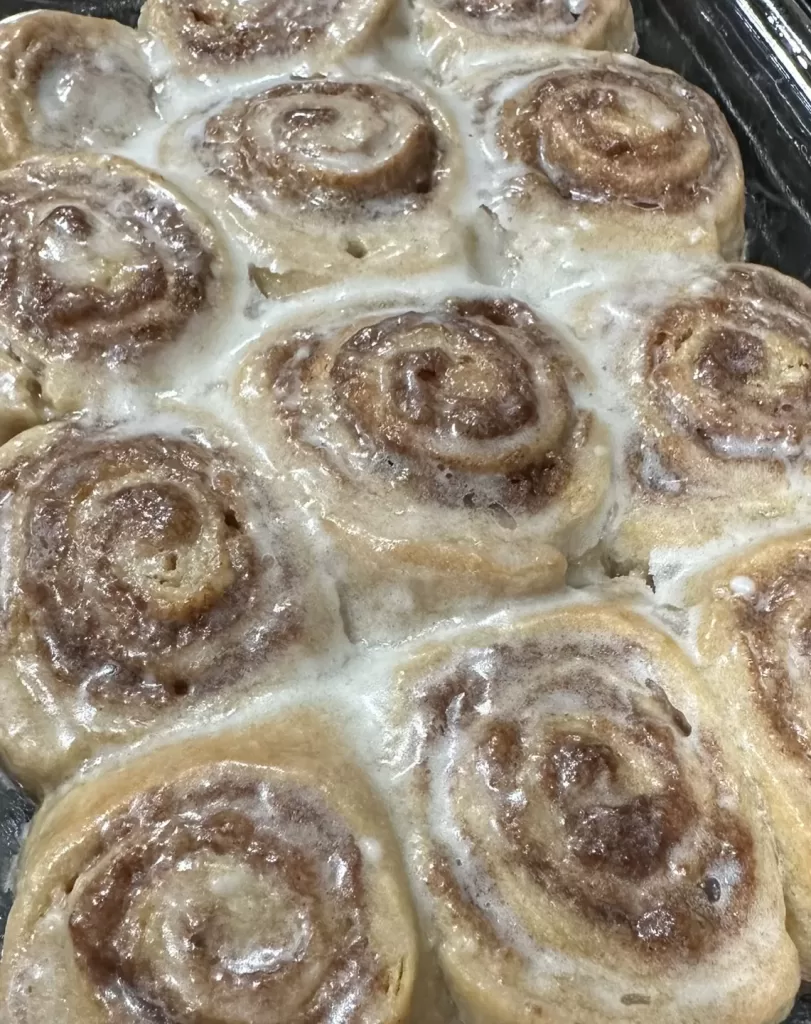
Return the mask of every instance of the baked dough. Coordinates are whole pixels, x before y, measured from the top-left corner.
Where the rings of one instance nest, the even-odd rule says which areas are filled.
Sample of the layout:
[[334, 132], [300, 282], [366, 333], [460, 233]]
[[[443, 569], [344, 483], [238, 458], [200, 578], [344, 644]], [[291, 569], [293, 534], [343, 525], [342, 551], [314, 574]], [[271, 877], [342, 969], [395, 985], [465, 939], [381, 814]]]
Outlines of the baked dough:
[[275, 483], [263, 475], [222, 435], [179, 419], [167, 421], [151, 432], [59, 423], [25, 432], [0, 450], [0, 484], [4, 546], [0, 617], [0, 679], [4, 708], [0, 730], [0, 753], [13, 774], [32, 792], [50, 788], [109, 746], [133, 747], [148, 734], [172, 728], [195, 714], [204, 721], [233, 710], [246, 698], [294, 681], [300, 664], [332, 642], [334, 605], [315, 578], [312, 556]]
[[300, 713], [277, 722], [177, 744], [77, 788], [41, 814], [27, 843], [0, 970], [0, 1006], [9, 1020], [40, 1024], [59, 1020], [61, 1024], [139, 1024], [153, 1015], [169, 1024], [192, 1020], [281, 1024], [329, 1019], [337, 1006], [350, 1006], [368, 1024], [405, 1024], [416, 970], [416, 937], [407, 884], [385, 811], [324, 720]]
[[476, 630], [424, 648], [401, 671], [394, 722], [397, 763], [408, 767], [410, 852], [430, 905], [435, 946], [464, 1021], [485, 1024], [571, 1024], [575, 1021], [735, 1024], [782, 1021], [791, 1005], [797, 984], [797, 953], [788, 937], [776, 852], [728, 728], [709, 712], [696, 671], [673, 640], [628, 609], [571, 598], [512, 625]]

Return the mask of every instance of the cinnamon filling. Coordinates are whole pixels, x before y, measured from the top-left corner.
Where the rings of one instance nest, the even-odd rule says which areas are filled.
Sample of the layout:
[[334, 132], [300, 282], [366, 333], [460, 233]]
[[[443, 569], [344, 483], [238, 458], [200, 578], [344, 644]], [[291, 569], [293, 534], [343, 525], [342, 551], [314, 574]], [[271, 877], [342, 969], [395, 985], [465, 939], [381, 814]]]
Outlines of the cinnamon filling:
[[[677, 955], [698, 960], [727, 939], [753, 898], [752, 838], [743, 820], [718, 805], [712, 750], [696, 754], [688, 740], [691, 725], [652, 678], [636, 678], [635, 661], [644, 662], [645, 653], [621, 642], [552, 638], [518, 647], [502, 646], [473, 652], [427, 681], [421, 697], [426, 747], [422, 769], [426, 799], [445, 786], [453, 806], [454, 828], [465, 848], [465, 856], [436, 840], [430, 860], [429, 883], [497, 949], [503, 947], [505, 922], [522, 914], [498, 888], [500, 876], [522, 879], [555, 900], [565, 900], [587, 919], [610, 928], [622, 940], [651, 957]], [[482, 821], [489, 821], [497, 831], [481, 835]], [[561, 715], [555, 710], [562, 701], [569, 710]]]
[[147, 1020], [168, 1024], [193, 1020], [247, 1024], [260, 1019], [270, 1024], [329, 1024], [337, 1004], [358, 1007], [350, 1020], [361, 1020], [361, 1007], [375, 1003], [383, 991], [386, 970], [370, 944], [360, 853], [355, 838], [315, 793], [267, 778], [252, 780], [247, 770], [223, 768], [215, 779], [187, 779], [143, 795], [130, 812], [105, 824], [99, 849], [73, 884], [70, 935], [80, 962], [110, 1009], [122, 1002]]
[[316, 3], [306, 3], [301, 0], [243, 0], [237, 4], [216, 0], [171, 0], [170, 16], [184, 48], [194, 57], [213, 59], [220, 63], [230, 63], [258, 57], [294, 54], [321, 38], [343, 6], [344, 0], [320, 0]]
[[771, 457], [783, 461], [806, 439], [811, 415], [811, 314], [795, 295], [770, 293], [771, 276], [755, 270], [745, 273], [736, 270], [722, 275], [714, 291], [705, 297], [681, 303], [666, 311], [650, 331], [647, 344], [647, 375], [652, 399], [673, 430], [689, 436], [718, 456], [738, 459]]
[[[360, 467], [397, 487], [410, 489], [416, 496], [452, 507], [501, 511], [509, 516], [539, 509], [566, 485], [581, 428], [554, 343], [526, 307], [514, 302], [455, 301], [432, 313], [407, 313], [371, 323], [342, 340], [300, 335], [290, 343], [288, 358], [274, 368], [273, 394], [279, 410], [300, 442], [312, 432], [312, 425], [335, 417], [344, 442], [318, 449], [340, 472], [355, 472]], [[353, 449], [346, 470], [337, 464], [349, 444]]]
[[485, 22], [488, 30], [505, 35], [519, 35], [522, 31], [537, 33], [554, 38], [568, 34], [577, 26], [596, 17], [597, 0], [591, 0], [586, 4], [572, 3], [567, 0], [440, 0], [438, 6], [442, 9], [478, 22]]
[[110, 168], [32, 160], [5, 174], [0, 185], [0, 314], [34, 347], [31, 354], [43, 359], [102, 359], [115, 364], [177, 339], [196, 312], [205, 308], [213, 287], [215, 257], [176, 201], [148, 178], [129, 177]]
[[563, 197], [580, 201], [618, 200], [647, 209], [677, 210], [693, 207], [713, 185], [723, 164], [725, 151], [721, 116], [706, 97], [689, 87], [654, 75], [633, 74], [616, 69], [580, 69], [543, 75], [503, 105], [497, 139], [506, 156], [543, 175]]
[[805, 597], [811, 585], [811, 558], [806, 551], [798, 551], [789, 563], [769, 567], [768, 573], [752, 571], [756, 596], [750, 598], [736, 597], [734, 604], [737, 625], [751, 661], [755, 681], [754, 694], [761, 710], [788, 751], [805, 761], [810, 757], [808, 680], [811, 673], [811, 622]]
[[278, 86], [248, 100], [238, 100], [207, 122], [202, 143], [202, 157], [213, 173], [225, 177], [248, 204], [260, 204], [274, 197], [297, 202], [320, 211], [346, 215], [369, 214], [386, 202], [418, 206], [433, 189], [444, 169], [441, 141], [429, 111], [410, 97], [381, 85], [319, 81], [304, 81]]
[[7, 623], [11, 650], [21, 655], [32, 647], [64, 686], [78, 687], [90, 705], [124, 704], [161, 706], [237, 680], [252, 662], [289, 643], [298, 629], [300, 611], [295, 600], [296, 573], [281, 548], [270, 558], [261, 555], [256, 538], [243, 526], [264, 504], [243, 471], [218, 451], [191, 443], [146, 436], [127, 439], [99, 438], [68, 430], [46, 454], [8, 474], [3, 487], [23, 512], [14, 539], [18, 586]]

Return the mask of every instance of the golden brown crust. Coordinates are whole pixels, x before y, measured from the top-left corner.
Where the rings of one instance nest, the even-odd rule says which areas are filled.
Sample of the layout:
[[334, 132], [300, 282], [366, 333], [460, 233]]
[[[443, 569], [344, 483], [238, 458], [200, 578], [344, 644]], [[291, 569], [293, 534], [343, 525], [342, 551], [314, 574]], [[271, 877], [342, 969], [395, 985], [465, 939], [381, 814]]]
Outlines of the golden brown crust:
[[[405, 1020], [414, 984], [416, 941], [407, 887], [390, 827], [365, 778], [333, 738], [327, 723], [313, 714], [299, 713], [271, 724], [176, 745], [79, 788], [40, 817], [25, 850], [17, 901], [8, 928], [0, 982], [0, 1004], [11, 1023], [41, 1024], [58, 1012], [63, 1021], [137, 1021], [155, 1013], [168, 1024], [198, 1015], [201, 1020], [310, 1024], [331, 1021], [336, 1003], [352, 1008], [351, 1020], [398, 1024]], [[44, 968], [49, 980], [31, 992], [29, 978]]]
[[[267, 685], [277, 680], [297, 652], [305, 651], [328, 620], [321, 598], [312, 588], [311, 569], [294, 526], [288, 526], [266, 482], [218, 439], [201, 433], [140, 434], [58, 424], [28, 432], [0, 451], [0, 484], [7, 535], [2, 606], [3, 637], [0, 670], [8, 690], [7, 713], [0, 737], [4, 756], [19, 778], [34, 789], [49, 785], [107, 743], [127, 743], [202, 706], [230, 703], [249, 683]], [[62, 738], [50, 747], [52, 733]]]
[[[443, 965], [462, 1011], [481, 1024], [585, 1019], [682, 1022], [688, 1005], [695, 1021], [777, 1021], [791, 1000], [796, 982], [796, 953], [786, 934], [776, 856], [753, 796], [716, 721], [698, 696], [696, 673], [677, 646], [640, 616], [620, 608], [574, 601], [511, 626], [480, 631], [427, 649], [401, 673], [395, 735], [410, 773], [411, 810], [415, 831], [415, 865], [426, 887]], [[754, 955], [761, 971], [740, 970], [740, 957]]]

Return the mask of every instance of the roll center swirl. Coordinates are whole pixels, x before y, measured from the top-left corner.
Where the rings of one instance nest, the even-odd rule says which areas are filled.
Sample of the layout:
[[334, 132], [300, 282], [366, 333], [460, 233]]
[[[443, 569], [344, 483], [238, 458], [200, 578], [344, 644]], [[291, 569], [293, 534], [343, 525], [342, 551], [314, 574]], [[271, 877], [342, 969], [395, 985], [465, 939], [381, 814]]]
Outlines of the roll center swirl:
[[43, 288], [42, 297], [53, 330], [81, 315], [102, 314], [111, 303], [119, 314], [136, 309], [138, 303], [163, 297], [168, 287], [168, 280], [155, 250], [148, 240], [131, 237], [120, 231], [120, 226], [102, 221], [90, 211], [77, 206], [57, 206], [40, 223], [31, 243], [38, 260], [42, 284], [51, 283], [47, 291]]
[[532, 931], [521, 902], [537, 889], [546, 899], [565, 900], [576, 913], [610, 928], [618, 937], [650, 956], [700, 957], [721, 941], [731, 917], [749, 901], [751, 836], [737, 816], [717, 806], [717, 794], [707, 787], [711, 761], [696, 753], [689, 723], [650, 674], [640, 653], [610, 642], [589, 648], [589, 641], [548, 636], [542, 644], [481, 649], [427, 682], [424, 693], [425, 785], [434, 815], [445, 815], [430, 875], [433, 884], [472, 903], [498, 933], [508, 919]]
[[672, 427], [689, 434], [721, 456], [733, 458], [786, 457], [796, 455], [807, 438], [811, 404], [811, 320], [801, 311], [728, 286], [724, 292], [671, 308], [652, 329], [648, 342], [648, 371], [651, 396]]
[[[463, 467], [488, 462], [487, 444], [499, 444], [500, 457], [517, 468], [540, 452], [552, 451], [559, 443], [567, 425], [568, 395], [559, 378], [548, 382], [493, 325], [457, 317], [428, 317], [410, 313], [365, 328], [345, 343], [331, 370], [335, 402], [370, 444], [399, 452], [429, 452], [446, 465]], [[513, 454], [503, 452], [503, 445], [516, 445]]]
[[699, 96], [676, 89], [670, 82], [617, 70], [578, 70], [553, 72], [538, 79], [503, 106], [498, 132], [499, 141], [506, 155], [541, 173], [563, 196], [577, 200], [618, 200], [643, 208], [673, 209], [697, 202], [719, 169], [723, 150], [708, 109]]
[[218, 172], [234, 180], [236, 187], [252, 194], [254, 202], [265, 193], [302, 202], [319, 209], [348, 212], [365, 203], [416, 198], [432, 189], [442, 168], [439, 140], [430, 115], [419, 103], [385, 86], [356, 83], [315, 81], [279, 86], [249, 100], [237, 101], [207, 123], [202, 149], [211, 155]]
[[129, 483], [109, 496], [96, 496], [91, 509], [83, 510], [81, 532], [84, 550], [81, 556], [98, 565], [104, 564], [106, 552], [114, 552], [111, 564], [119, 585], [129, 588], [157, 619], [187, 621], [215, 604], [235, 581], [235, 572], [229, 556], [225, 521], [211, 506], [200, 509], [200, 496], [171, 485], [162, 489], [149, 482], [138, 484]]
[[538, 511], [567, 485], [579, 447], [589, 428], [588, 415], [578, 412], [569, 389], [569, 374], [576, 374], [557, 338], [520, 302], [498, 299], [451, 299], [429, 312], [410, 311], [376, 319], [369, 317], [331, 333], [301, 332], [268, 358], [274, 406], [292, 433], [345, 479], [365, 478], [365, 486], [390, 487], [452, 508], [484, 511], [512, 530], [516, 514]]
[[159, 345], [178, 340], [194, 316], [215, 303], [224, 266], [219, 260], [214, 233], [155, 177], [131, 163], [104, 157], [95, 162], [78, 157], [31, 159], [6, 172], [0, 185], [0, 313], [14, 342], [36, 361], [101, 359], [111, 364], [132, 360]]
[[274, 525], [259, 525], [268, 513], [246, 470], [222, 452], [184, 441], [148, 436], [103, 441], [78, 434], [66, 438], [40, 463], [27, 466], [23, 518], [17, 540], [19, 599], [11, 605], [15, 651], [21, 655], [33, 647], [61, 688], [68, 687], [92, 708], [145, 704], [159, 706], [239, 679], [250, 663], [295, 636], [300, 613], [294, 598], [299, 578]]
[[70, 930], [73, 943], [104, 1001], [138, 1008], [139, 1013], [171, 1024], [196, 1019], [227, 1024], [251, 1024], [259, 1018], [271, 1024], [326, 1024], [340, 999], [349, 1007], [362, 1002], [377, 984], [378, 965], [367, 939], [360, 852], [352, 835], [314, 794], [279, 784], [252, 785], [235, 770], [225, 769], [226, 778], [211, 780], [195, 791], [176, 785], [144, 796], [132, 814], [108, 825], [103, 854], [87, 867], [77, 881], [71, 900]]

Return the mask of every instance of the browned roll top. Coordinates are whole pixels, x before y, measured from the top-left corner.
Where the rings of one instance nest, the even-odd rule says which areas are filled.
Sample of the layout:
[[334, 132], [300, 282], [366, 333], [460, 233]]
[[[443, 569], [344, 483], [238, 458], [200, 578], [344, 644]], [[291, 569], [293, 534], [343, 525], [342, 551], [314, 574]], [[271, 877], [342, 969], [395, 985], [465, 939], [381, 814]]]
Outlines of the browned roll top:
[[301, 0], [242, 0], [238, 3], [229, 3], [222, 0], [171, 0], [171, 16], [175, 30], [185, 49], [197, 60], [213, 59], [218, 63], [229, 63], [261, 56], [282, 56], [294, 54], [321, 38], [346, 0], [318, 0], [312, 3]]
[[797, 448], [807, 436], [811, 409], [811, 294], [800, 285], [765, 269], [740, 266], [723, 270], [713, 287], [698, 297], [686, 299], [667, 309], [653, 324], [647, 336], [645, 384], [652, 405], [672, 431], [689, 437], [721, 458], [759, 460], [768, 457], [781, 461], [798, 453]]
[[498, 141], [507, 157], [542, 175], [563, 197], [583, 202], [621, 201], [643, 209], [674, 211], [693, 208], [701, 203], [716, 183], [728, 159], [730, 137], [721, 114], [706, 94], [673, 76], [627, 68], [583, 65], [555, 69], [535, 79], [502, 106], [498, 128]]
[[58, 681], [95, 707], [125, 705], [156, 707], [188, 699], [214, 687], [235, 683], [255, 661], [290, 642], [299, 631], [298, 573], [270, 504], [249, 472], [223, 452], [203, 444], [154, 436], [121, 437], [89, 434], [69, 427], [46, 452], [12, 465], [0, 482], [13, 516], [9, 571], [14, 581], [3, 610], [6, 644], [12, 655], [40, 659]]
[[315, 211], [350, 215], [377, 209], [406, 210], [423, 203], [444, 172], [442, 143], [429, 111], [418, 101], [388, 86], [364, 83], [311, 80], [279, 85], [259, 95], [235, 101], [207, 122], [201, 145], [203, 160], [251, 203], [264, 196], [291, 201]]
[[35, 361], [102, 358], [113, 365], [176, 339], [192, 319], [212, 299], [218, 267], [213, 238], [157, 179], [125, 161], [33, 158], [0, 176], [0, 315], [12, 333], [12, 343]]
[[539, 509], [564, 487], [570, 473], [569, 454], [580, 429], [556, 344], [526, 306], [514, 301], [456, 300], [430, 313], [406, 312], [367, 324], [338, 343], [314, 334], [294, 337], [285, 349], [269, 353], [277, 407], [300, 442], [330, 417], [346, 442], [317, 449], [335, 471], [351, 478], [361, 472], [447, 506], [489, 509], [502, 518]]
[[560, 638], [477, 649], [434, 675], [420, 692], [425, 732], [422, 785], [437, 815], [448, 793], [456, 838], [449, 847], [436, 835], [429, 855], [428, 884], [498, 950], [516, 934], [508, 922], [522, 913], [510, 900], [520, 890], [531, 905], [533, 888], [608, 931], [638, 955], [699, 960], [730, 939], [751, 903], [755, 882], [752, 836], [742, 818], [718, 805], [718, 793], [709, 777], [713, 748], [698, 754], [689, 721], [669, 700], [644, 649], [624, 640], [566, 638], [564, 626]]
[[253, 778], [250, 769], [224, 765], [202, 778], [186, 778], [140, 796], [129, 811], [111, 818], [104, 827], [98, 848], [72, 884], [69, 934], [82, 967], [111, 1013], [126, 1007], [126, 1017], [171, 1024], [193, 1021], [208, 1024], [327, 1024], [335, 1019], [336, 1007], [343, 1006], [347, 1023], [381, 1019], [365, 1015], [369, 1000], [386, 985], [386, 973], [378, 954], [371, 948], [361, 855], [356, 838], [316, 792], [267, 776]]

